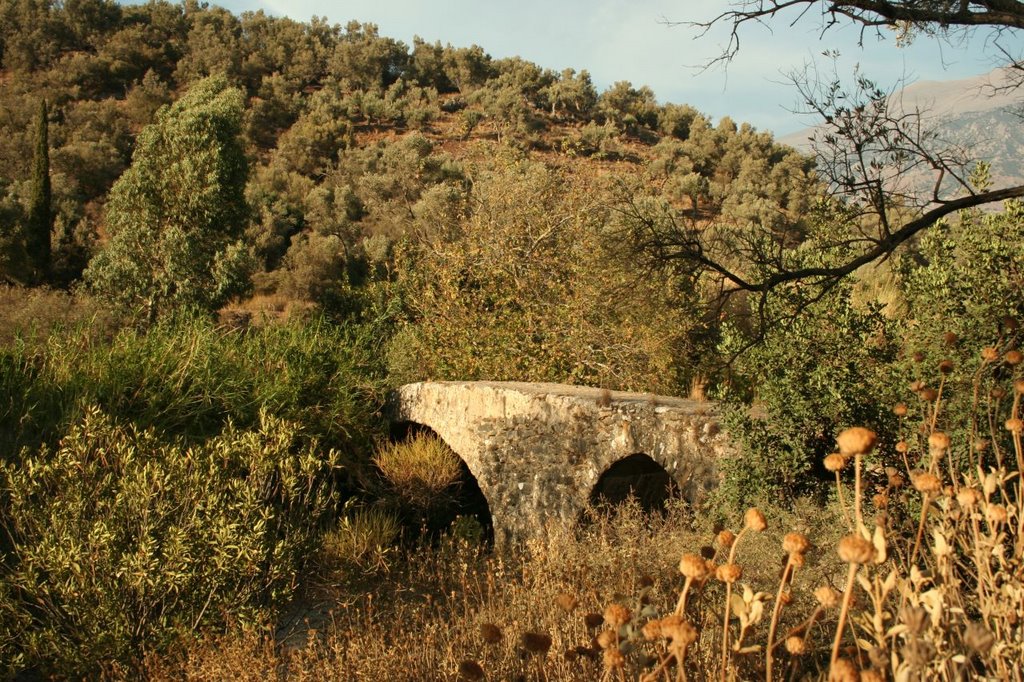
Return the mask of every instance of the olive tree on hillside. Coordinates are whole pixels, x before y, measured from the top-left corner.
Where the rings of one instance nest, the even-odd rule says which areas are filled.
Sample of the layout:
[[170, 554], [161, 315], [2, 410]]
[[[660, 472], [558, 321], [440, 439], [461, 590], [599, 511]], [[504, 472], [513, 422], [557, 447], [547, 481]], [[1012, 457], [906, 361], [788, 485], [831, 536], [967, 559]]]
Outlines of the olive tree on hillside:
[[247, 167], [239, 137], [244, 106], [242, 92], [228, 86], [225, 77], [215, 76], [195, 84], [181, 100], [157, 113], [156, 122], [143, 130], [139, 137], [131, 166], [113, 186], [107, 208], [106, 227], [110, 242], [90, 263], [84, 277], [95, 290], [129, 311], [152, 320], [162, 312], [179, 308], [214, 309], [246, 284], [247, 253], [238, 240], [245, 227], [247, 212], [244, 196]]

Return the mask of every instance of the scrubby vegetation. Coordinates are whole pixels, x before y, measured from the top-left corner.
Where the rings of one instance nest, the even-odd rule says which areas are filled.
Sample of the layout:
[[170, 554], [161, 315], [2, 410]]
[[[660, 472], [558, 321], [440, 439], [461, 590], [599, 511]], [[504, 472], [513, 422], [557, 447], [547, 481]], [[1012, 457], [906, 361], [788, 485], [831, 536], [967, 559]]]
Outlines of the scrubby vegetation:
[[[305, 23], [196, 4], [29, 1], [0, 5], [0, 675], [138, 679], [736, 679], [831, 676], [837, 679], [1012, 678], [1021, 655], [1021, 433], [1024, 205], [1010, 201], [999, 212], [962, 211], [908, 241], [903, 250], [837, 281], [787, 283], [761, 297], [733, 290], [719, 271], [677, 257], [696, 244], [741, 244], [722, 265], [756, 282], [777, 253], [788, 268], [831, 268], [845, 257], [839, 248], [878, 227], [856, 202], [830, 198], [811, 161], [746, 124], [712, 120], [689, 106], [659, 103], [651, 89], [622, 81], [599, 94], [586, 71], [552, 71], [519, 59], [493, 59], [481, 48], [392, 40], [368, 24]], [[464, 505], [466, 467], [442, 442], [419, 434], [392, 443], [383, 416], [387, 389], [420, 378], [549, 381], [719, 399], [738, 455], [723, 463], [723, 483], [701, 510], [675, 500], [663, 517], [630, 508], [593, 510], [593, 523], [548, 529], [546, 541], [494, 551], [486, 519]], [[852, 425], [870, 429], [856, 447], [836, 436]], [[971, 179], [979, 192], [990, 183], [983, 163]], [[916, 216], [914, 205], [896, 203], [887, 215]]]

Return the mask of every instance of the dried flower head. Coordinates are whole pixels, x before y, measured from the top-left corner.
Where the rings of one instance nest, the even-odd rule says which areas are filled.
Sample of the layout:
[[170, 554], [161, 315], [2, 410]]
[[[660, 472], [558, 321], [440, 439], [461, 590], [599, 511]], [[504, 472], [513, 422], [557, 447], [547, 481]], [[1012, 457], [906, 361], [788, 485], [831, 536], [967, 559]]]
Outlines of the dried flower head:
[[981, 655], [986, 655], [995, 643], [995, 636], [981, 622], [973, 621], [966, 626], [963, 637], [964, 643], [972, 650]]
[[847, 461], [845, 457], [838, 453], [834, 453], [825, 457], [823, 462], [825, 467], [828, 471], [835, 472], [842, 470], [845, 466]]
[[911, 359], [916, 363], [921, 363], [924, 359], [924, 355], [921, 351], [917, 351], [912, 354]]
[[735, 541], [736, 537], [732, 531], [726, 529], [721, 531], [717, 534], [716, 539], [723, 549], [727, 549], [731, 548]]
[[943, 342], [948, 346], [955, 345], [958, 341], [958, 336], [955, 332], [948, 331], [943, 334]]
[[884, 493], [877, 493], [872, 496], [872, 502], [873, 506], [877, 509], [884, 509], [888, 507], [889, 499], [888, 495]]
[[697, 638], [697, 632], [695, 628], [692, 624], [678, 616], [673, 615], [663, 619], [662, 625], [662, 632], [663, 636], [670, 640], [674, 647], [686, 647], [693, 643]]
[[887, 485], [896, 489], [900, 488], [905, 484], [905, 480], [901, 473], [896, 469], [892, 467], [886, 467], [885, 472], [887, 476]]
[[936, 400], [938, 396], [938, 392], [934, 389], [929, 387], [925, 387], [918, 393], [922, 399], [927, 402], [932, 402]]
[[662, 633], [662, 620], [658, 619], [653, 619], [645, 623], [641, 630], [641, 632], [644, 638], [649, 641], [657, 639], [663, 636]]
[[981, 352], [981, 356], [984, 362], [988, 363], [993, 362], [997, 360], [999, 356], [998, 351], [995, 347], [989, 346], [983, 348]]
[[696, 554], [684, 554], [680, 560], [679, 569], [680, 573], [685, 577], [698, 580], [702, 580], [708, 576], [706, 563], [702, 557]]
[[485, 673], [481, 665], [475, 661], [471, 660], [465, 660], [459, 663], [458, 672], [458, 680], [468, 682], [478, 682], [485, 679]]
[[604, 623], [604, 617], [598, 613], [587, 613], [584, 617], [584, 622], [587, 628], [592, 629], [599, 627]]
[[991, 389], [989, 393], [992, 398], [999, 400], [1006, 396], [1006, 391], [1001, 387], [996, 386]]
[[495, 644], [500, 642], [503, 637], [500, 627], [492, 623], [482, 623], [480, 626], [480, 631], [482, 639], [489, 644]]
[[872, 431], [863, 427], [850, 427], [841, 432], [837, 438], [837, 443], [841, 454], [846, 455], [866, 454], [870, 452], [877, 440], [877, 435]]
[[547, 633], [531, 632], [525, 632], [522, 636], [522, 643], [524, 648], [531, 654], [546, 654], [552, 645], [552, 638]]
[[819, 604], [826, 609], [830, 609], [834, 608], [838, 605], [842, 595], [836, 590], [830, 586], [826, 585], [822, 585], [815, 589], [814, 595]]
[[943, 374], [947, 375], [952, 373], [954, 368], [954, 364], [951, 360], [947, 359], [943, 359], [938, 366], [939, 371]]
[[939, 454], [943, 453], [951, 446], [951, 439], [947, 434], [941, 431], [936, 431], [931, 433], [928, 440], [930, 449]]
[[732, 563], [728, 563], [722, 565], [717, 568], [716, 575], [717, 579], [725, 583], [736, 583], [742, 576], [742, 569], [738, 564]]
[[762, 512], [755, 507], [751, 507], [746, 512], [744, 518], [744, 523], [746, 528], [756, 532], [764, 531], [767, 527], [767, 522]]
[[795, 532], [791, 532], [784, 536], [782, 544], [784, 551], [788, 554], [803, 554], [807, 552], [810, 547], [809, 539], [805, 535]]
[[896, 451], [900, 453], [905, 453], [909, 451], [909, 446], [907, 442], [903, 440], [899, 440], [894, 446]]
[[574, 595], [563, 592], [556, 596], [555, 602], [561, 609], [567, 612], [570, 612], [574, 610], [578, 604], [578, 599]]
[[791, 655], [800, 656], [806, 652], [806, 643], [804, 638], [796, 635], [788, 637], [785, 641], [785, 648]]
[[626, 606], [616, 603], [612, 603], [604, 610], [604, 619], [607, 624], [613, 628], [618, 628], [630, 622], [633, 613]]
[[893, 413], [897, 416], [901, 417], [905, 416], [908, 412], [907, 406], [903, 403], [897, 403], [893, 408]]
[[1003, 505], [997, 504], [988, 504], [985, 511], [987, 520], [994, 525], [1006, 523], [1008, 519], [1008, 514], [1006, 509]]
[[791, 564], [796, 568], [803, 568], [806, 562], [805, 554], [801, 553], [796, 553], [788, 555], [788, 559]]
[[959, 505], [963, 508], [969, 510], [974, 508], [981, 501], [981, 495], [979, 491], [973, 488], [964, 487], [957, 493], [956, 498]]
[[1024, 379], [1016, 379], [1013, 384], [1014, 391], [1018, 394], [1024, 394]]
[[1005, 428], [1013, 434], [1020, 434], [1024, 429], [1024, 420], [1014, 417], [1005, 421]]
[[603, 658], [603, 662], [606, 669], [611, 670], [620, 669], [624, 667], [625, 663], [625, 658], [621, 651], [616, 647], [609, 647], [604, 649]]
[[852, 661], [842, 658], [838, 658], [829, 669], [828, 682], [859, 682], [860, 676], [858, 668]]
[[923, 494], [935, 494], [941, 491], [942, 487], [940, 479], [933, 474], [923, 471], [917, 471], [912, 473], [911, 481], [914, 488], [919, 492]]
[[606, 629], [597, 635], [596, 640], [599, 647], [605, 649], [616, 646], [617, 641], [616, 632], [610, 629]]
[[871, 562], [875, 554], [875, 549], [872, 543], [858, 534], [850, 534], [843, 537], [838, 544], [838, 553], [841, 560], [847, 563], [864, 564]]
[[1024, 359], [1024, 355], [1018, 350], [1014, 349], [1009, 351], [1004, 355], [1004, 359], [1006, 363], [1012, 366], [1020, 364]]
[[973, 446], [974, 451], [978, 453], [982, 453], [986, 451], [990, 444], [988, 440], [983, 438], [979, 438], [974, 441]]

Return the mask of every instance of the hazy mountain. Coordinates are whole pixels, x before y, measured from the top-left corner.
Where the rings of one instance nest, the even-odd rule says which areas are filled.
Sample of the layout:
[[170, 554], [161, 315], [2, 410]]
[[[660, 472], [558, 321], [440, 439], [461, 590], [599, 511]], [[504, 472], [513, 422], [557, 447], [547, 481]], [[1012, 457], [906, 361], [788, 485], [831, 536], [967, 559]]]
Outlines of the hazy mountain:
[[[961, 80], [916, 82], [895, 93], [892, 98], [906, 111], [919, 110], [944, 139], [964, 146], [975, 159], [989, 161], [992, 165], [993, 187], [1024, 184], [1024, 87], [1013, 89], [1012, 84], [1020, 80], [1021, 74], [1004, 67], [978, 76]], [[808, 129], [780, 138], [780, 142], [809, 152], [809, 139], [815, 128]]]

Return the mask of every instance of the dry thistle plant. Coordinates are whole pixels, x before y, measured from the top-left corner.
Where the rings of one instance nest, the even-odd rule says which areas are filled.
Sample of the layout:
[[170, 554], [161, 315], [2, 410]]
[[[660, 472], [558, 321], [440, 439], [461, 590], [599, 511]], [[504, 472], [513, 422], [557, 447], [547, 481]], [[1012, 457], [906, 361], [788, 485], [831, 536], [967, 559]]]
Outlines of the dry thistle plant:
[[[917, 396], [893, 407], [900, 426], [896, 442], [880, 441], [866, 427], [843, 430], [824, 467], [835, 476], [839, 509], [815, 510], [798, 518], [768, 508], [772, 528], [759, 510], [748, 510], [738, 531], [698, 529], [694, 517], [672, 510], [663, 518], [646, 516], [630, 505], [583, 528], [552, 528], [549, 537], [510, 557], [442, 549], [411, 557], [380, 578], [395, 586], [387, 603], [357, 591], [340, 598], [348, 607], [336, 613], [334, 625], [305, 650], [287, 654], [259, 642], [203, 643], [170, 674], [171, 661], [152, 668], [154, 679], [211, 679], [260, 670], [287, 670], [290, 679], [547, 680], [566, 682], [825, 679], [859, 681], [949, 679], [1021, 680], [1024, 655], [1024, 553], [1021, 470], [1024, 459], [1024, 355], [1004, 339], [982, 350], [976, 369], [968, 367], [975, 414], [949, 414], [950, 405], [962, 405], [962, 385], [949, 380], [950, 364], [931, 364], [935, 376], [915, 379], [910, 390]], [[777, 571], [763, 549], [781, 547], [783, 560]], [[217, 645], [227, 660], [209, 653]], [[244, 657], [276, 657], [245, 662]]]

